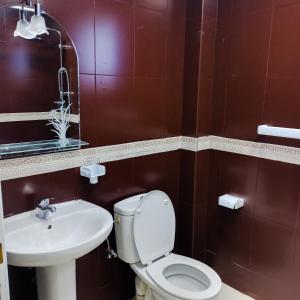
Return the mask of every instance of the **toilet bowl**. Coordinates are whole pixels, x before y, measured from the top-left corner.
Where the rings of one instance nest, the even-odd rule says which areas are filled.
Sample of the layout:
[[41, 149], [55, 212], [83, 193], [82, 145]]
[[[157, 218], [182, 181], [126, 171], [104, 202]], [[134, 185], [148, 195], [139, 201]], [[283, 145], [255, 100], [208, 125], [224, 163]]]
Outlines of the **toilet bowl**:
[[143, 194], [128, 198], [116, 204], [114, 208], [116, 223], [115, 229], [117, 245], [117, 249], [119, 258], [128, 263], [139, 278], [153, 290], [153, 299], [158, 300], [201, 300], [214, 299], [220, 291], [222, 282], [219, 276], [213, 269], [201, 262], [190, 258], [172, 253], [174, 247], [175, 231], [175, 215], [173, 206], [169, 197], [163, 191], [153, 191], [146, 194]]
[[175, 254], [171, 254], [166, 257], [159, 260], [148, 266], [145, 266], [139, 263], [130, 265], [140, 279], [153, 289], [162, 298], [156, 297], [156, 299], [181, 300], [199, 300], [212, 299], [219, 293], [221, 286], [221, 281], [216, 272], [206, 265], [196, 260]]

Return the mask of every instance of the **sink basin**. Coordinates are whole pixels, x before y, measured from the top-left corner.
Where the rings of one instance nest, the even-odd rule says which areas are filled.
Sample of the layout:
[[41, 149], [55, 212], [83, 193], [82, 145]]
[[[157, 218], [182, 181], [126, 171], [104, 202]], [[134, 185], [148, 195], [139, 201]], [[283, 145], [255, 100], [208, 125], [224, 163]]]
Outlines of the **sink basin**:
[[107, 211], [100, 207], [82, 200], [77, 200], [55, 205], [57, 209], [48, 220], [37, 219], [35, 210], [16, 215], [5, 219], [5, 225], [6, 247], [8, 258], [8, 262], [10, 265], [26, 267], [40, 267], [56, 265], [81, 257], [94, 249], [102, 243], [108, 236], [112, 230], [113, 222], [111, 214]]
[[[43, 220], [36, 217], [36, 210], [31, 211], [10, 217], [5, 219], [5, 230], [6, 248], [8, 259], [10, 265], [25, 267], [37, 267], [38, 280], [42, 290], [39, 290], [39, 299], [76, 299], [75, 292], [76, 294], [75, 265], [75, 260], [91, 251], [101, 244], [109, 235], [113, 226], [113, 220], [111, 214], [103, 208], [82, 200], [76, 200], [55, 205], [56, 210], [48, 220]], [[59, 287], [55, 285], [59, 273], [64, 273], [63, 282], [66, 280], [66, 276], [72, 277], [74, 285], [69, 297], [66, 294], [66, 285]], [[44, 291], [45, 285], [49, 289], [55, 289], [58, 294], [61, 288], [63, 295], [57, 295], [53, 296], [53, 291]], [[69, 287], [73, 285], [69, 283]]]

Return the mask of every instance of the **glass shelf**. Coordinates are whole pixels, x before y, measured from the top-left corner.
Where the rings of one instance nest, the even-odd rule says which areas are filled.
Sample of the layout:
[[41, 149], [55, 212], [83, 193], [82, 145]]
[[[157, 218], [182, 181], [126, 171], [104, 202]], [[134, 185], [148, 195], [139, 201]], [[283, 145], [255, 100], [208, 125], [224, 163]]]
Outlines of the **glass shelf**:
[[60, 152], [64, 151], [77, 150], [84, 146], [88, 146], [89, 144], [83, 141], [75, 139], [68, 139], [68, 142], [66, 146], [62, 147], [58, 140], [54, 139], [55, 140], [47, 140], [28, 142], [19, 143], [5, 144], [0, 145], [0, 159], [13, 157], [20, 156], [30, 155], [43, 154], [51, 152]]

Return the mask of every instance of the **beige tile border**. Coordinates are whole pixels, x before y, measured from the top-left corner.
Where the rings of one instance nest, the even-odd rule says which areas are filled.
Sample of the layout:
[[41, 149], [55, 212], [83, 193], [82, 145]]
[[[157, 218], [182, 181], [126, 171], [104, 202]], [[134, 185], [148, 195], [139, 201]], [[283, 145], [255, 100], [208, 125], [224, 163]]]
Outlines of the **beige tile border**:
[[207, 150], [215, 150], [228, 152], [251, 156], [294, 164], [300, 165], [300, 148], [289, 147], [285, 146], [268, 144], [225, 138], [214, 136], [206, 136], [198, 138], [177, 136], [168, 138], [144, 141], [94, 148], [35, 156], [3, 160], [0, 160], [0, 181], [64, 170], [78, 167], [89, 164], [98, 163], [103, 163], [154, 154], [179, 150], [181, 149], [195, 152]]
[[300, 165], [300, 148], [291, 147], [279, 145], [246, 141], [219, 137], [215, 136], [210, 136], [210, 149], [234, 153], [272, 160], [291, 164]]
[[[22, 113], [0, 113], [0, 123], [5, 122], [11, 122], [30, 121], [36, 121], [49, 120], [49, 113], [51, 112], [26, 112]], [[77, 123], [77, 125], [80, 121], [80, 116], [75, 114], [70, 114], [70, 122], [73, 123]], [[56, 116], [59, 118], [59, 115]]]
[[74, 168], [93, 163], [103, 163], [154, 154], [173, 151], [181, 149], [181, 137], [173, 137], [169, 138], [145, 141], [94, 148], [85, 149], [73, 151], [33, 156], [4, 160], [0, 160], [0, 181], [1, 181], [42, 174], [69, 169]]

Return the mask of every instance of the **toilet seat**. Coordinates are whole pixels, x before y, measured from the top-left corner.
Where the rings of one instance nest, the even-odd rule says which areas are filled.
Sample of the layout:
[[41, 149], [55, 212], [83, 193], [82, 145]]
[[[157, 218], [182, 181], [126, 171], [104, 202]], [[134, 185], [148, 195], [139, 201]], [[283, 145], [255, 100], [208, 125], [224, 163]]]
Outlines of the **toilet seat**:
[[155, 190], [148, 193], [141, 198], [134, 213], [133, 222], [133, 238], [140, 263], [131, 264], [133, 269], [141, 279], [159, 294], [167, 295], [166, 299], [187, 300], [206, 300], [215, 297], [219, 292], [221, 288], [221, 280], [217, 273], [208, 266], [196, 260], [171, 253], [174, 248], [176, 222], [174, 208], [170, 199], [164, 192]]
[[166, 257], [160, 259], [152, 264], [147, 266], [147, 273], [154, 283], [162, 290], [171, 295], [182, 299], [191, 300], [196, 300], [209, 299], [217, 295], [221, 288], [221, 279], [215, 271], [208, 266], [196, 260], [187, 257], [171, 254]]

